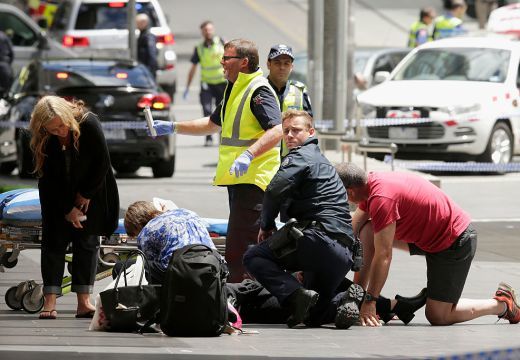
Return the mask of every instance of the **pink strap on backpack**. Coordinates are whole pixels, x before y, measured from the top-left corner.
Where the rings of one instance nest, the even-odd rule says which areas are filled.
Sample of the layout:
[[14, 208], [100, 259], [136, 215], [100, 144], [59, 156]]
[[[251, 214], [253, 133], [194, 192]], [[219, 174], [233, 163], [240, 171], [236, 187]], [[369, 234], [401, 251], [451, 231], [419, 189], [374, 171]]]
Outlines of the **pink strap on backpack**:
[[238, 311], [229, 301], [227, 303], [229, 311], [235, 314], [237, 319], [236, 322], [230, 324], [235, 328], [240, 329], [242, 329], [242, 320]]

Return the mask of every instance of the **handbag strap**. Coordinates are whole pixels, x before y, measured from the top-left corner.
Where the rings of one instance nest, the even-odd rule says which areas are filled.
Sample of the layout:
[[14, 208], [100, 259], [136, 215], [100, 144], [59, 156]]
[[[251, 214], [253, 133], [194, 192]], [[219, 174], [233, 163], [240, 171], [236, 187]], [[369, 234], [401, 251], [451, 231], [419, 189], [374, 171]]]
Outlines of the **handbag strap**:
[[130, 252], [125, 260], [125, 261], [121, 270], [118, 274], [114, 287], [114, 289], [117, 295], [117, 293], [118, 283], [123, 272], [125, 276], [123, 276], [125, 284], [125, 287], [128, 286], [127, 280], [127, 276], [126, 272], [127, 266], [128, 261], [134, 256], [139, 256], [142, 258], [143, 262], [143, 268], [141, 272], [139, 281], [138, 286], [141, 286], [143, 277], [146, 270], [148, 270], [149, 272], [150, 266], [148, 260], [147, 260], [145, 255], [141, 250], [137, 249], [135, 249]]

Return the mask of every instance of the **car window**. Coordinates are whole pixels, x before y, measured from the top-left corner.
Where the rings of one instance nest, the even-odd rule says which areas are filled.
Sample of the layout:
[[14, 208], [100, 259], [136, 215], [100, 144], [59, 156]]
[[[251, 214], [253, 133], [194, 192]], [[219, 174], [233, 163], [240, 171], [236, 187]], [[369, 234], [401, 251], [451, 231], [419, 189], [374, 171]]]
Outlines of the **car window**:
[[[80, 6], [76, 20], [75, 29], [80, 30], [105, 29], [128, 29], [126, 3], [118, 2], [109, 2], [107, 3], [84, 3]], [[156, 12], [151, 3], [141, 3], [140, 2], [136, 3], [136, 13], [146, 13], [150, 19], [150, 26], [153, 27], [159, 26]]]
[[116, 86], [128, 86], [144, 88], [148, 88], [156, 86], [148, 70], [141, 65], [134, 67], [125, 66], [124, 64], [104, 63], [100, 63], [92, 64], [86, 63], [84, 64], [69, 64], [65, 66], [62, 64], [49, 64], [44, 68], [43, 77], [44, 90], [48, 91], [66, 87]]
[[34, 64], [30, 64], [22, 68], [18, 77], [15, 85], [10, 89], [13, 94], [20, 93], [33, 93], [37, 92], [37, 80], [36, 67]]
[[35, 32], [25, 23], [21, 19], [15, 15], [11, 13], [7, 12], [0, 12], [0, 30], [7, 34], [11, 39], [14, 46], [30, 46], [34, 45], [37, 40], [37, 36]]
[[520, 62], [517, 70], [517, 74], [516, 85], [519, 89], [520, 91]]
[[51, 30], [65, 30], [67, 26], [68, 20], [70, 18], [71, 14], [72, 5], [70, 2], [66, 1], [60, 4], [55, 14], [54, 19], [51, 26]]
[[416, 52], [399, 71], [395, 76], [393, 80], [448, 80], [471, 81], [502, 82], [506, 79], [510, 56], [510, 51], [506, 50], [498, 49], [466, 48], [453, 48], [451, 49], [427, 49]]

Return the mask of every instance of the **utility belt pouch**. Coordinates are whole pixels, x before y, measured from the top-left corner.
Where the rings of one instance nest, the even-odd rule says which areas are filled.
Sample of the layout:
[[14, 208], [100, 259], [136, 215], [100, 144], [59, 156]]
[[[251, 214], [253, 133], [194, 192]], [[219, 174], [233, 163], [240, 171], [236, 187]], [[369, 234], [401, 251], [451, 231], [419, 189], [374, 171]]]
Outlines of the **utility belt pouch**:
[[296, 219], [289, 219], [284, 226], [275, 232], [267, 240], [270, 248], [277, 259], [283, 259], [295, 252], [297, 248], [297, 242], [300, 238], [304, 236], [302, 231], [296, 227], [298, 223], [297, 223]]
[[353, 272], [357, 272], [361, 270], [363, 263], [363, 248], [362, 243], [360, 240], [358, 236], [356, 236], [355, 239], [354, 243], [352, 247], [352, 256], [353, 264], [351, 269]]

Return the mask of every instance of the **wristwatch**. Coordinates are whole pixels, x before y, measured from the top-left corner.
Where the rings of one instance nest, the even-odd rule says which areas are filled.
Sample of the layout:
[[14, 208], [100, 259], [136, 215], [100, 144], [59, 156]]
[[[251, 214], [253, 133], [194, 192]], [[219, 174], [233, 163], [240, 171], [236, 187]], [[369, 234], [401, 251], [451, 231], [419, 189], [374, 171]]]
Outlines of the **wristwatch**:
[[379, 298], [374, 296], [368, 292], [366, 292], [364, 297], [364, 301], [367, 302], [377, 301]]

